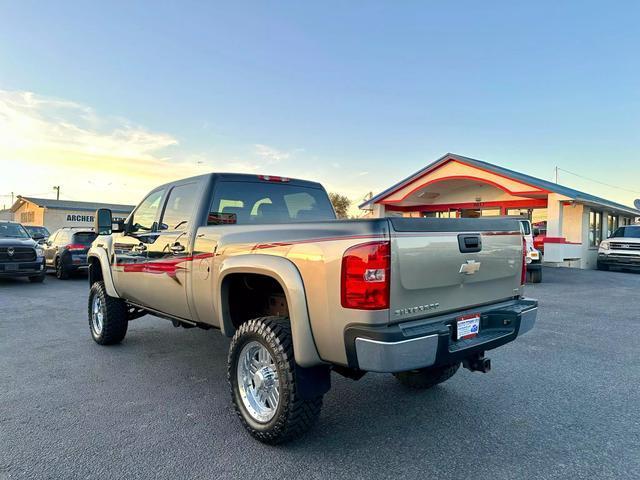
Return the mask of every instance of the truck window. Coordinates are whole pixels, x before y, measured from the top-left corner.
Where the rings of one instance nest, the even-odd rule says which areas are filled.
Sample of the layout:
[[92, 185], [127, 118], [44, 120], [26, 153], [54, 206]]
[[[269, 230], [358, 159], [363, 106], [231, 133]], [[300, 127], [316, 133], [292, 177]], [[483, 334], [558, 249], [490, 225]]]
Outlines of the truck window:
[[313, 187], [276, 183], [252, 182], [235, 182], [229, 181], [217, 183], [215, 190], [208, 218], [208, 225], [229, 224], [253, 224], [286, 223], [310, 221], [324, 221], [335, 220], [335, 215], [325, 190]]
[[188, 222], [191, 217], [193, 210], [198, 198], [198, 191], [196, 183], [188, 183], [174, 187], [170, 191], [160, 224], [160, 230], [187, 230]]
[[132, 232], [145, 231], [153, 231], [160, 204], [165, 190], [157, 190], [148, 195], [130, 216], [129, 223], [132, 228]]

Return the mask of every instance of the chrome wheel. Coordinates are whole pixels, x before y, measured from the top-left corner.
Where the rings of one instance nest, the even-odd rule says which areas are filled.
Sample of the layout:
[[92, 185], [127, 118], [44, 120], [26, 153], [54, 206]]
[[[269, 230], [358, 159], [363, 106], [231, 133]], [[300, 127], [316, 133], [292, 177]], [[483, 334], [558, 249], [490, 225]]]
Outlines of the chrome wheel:
[[93, 331], [97, 336], [101, 335], [103, 327], [103, 314], [102, 303], [101, 299], [99, 295], [95, 295], [92, 301], [91, 318]]
[[249, 341], [242, 349], [239, 355], [237, 369], [237, 380], [240, 396], [245, 408], [252, 418], [261, 423], [269, 422], [275, 415], [279, 404], [280, 387], [277, 369], [274, 361], [267, 348], [257, 341]]

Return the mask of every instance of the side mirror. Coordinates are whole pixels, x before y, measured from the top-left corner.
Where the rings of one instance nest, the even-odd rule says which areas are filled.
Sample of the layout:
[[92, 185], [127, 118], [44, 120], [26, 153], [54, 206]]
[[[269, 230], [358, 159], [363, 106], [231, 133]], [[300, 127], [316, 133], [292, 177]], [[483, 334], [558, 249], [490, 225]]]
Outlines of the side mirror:
[[101, 209], [96, 210], [94, 224], [94, 231], [99, 235], [111, 235], [113, 230], [113, 223], [112, 210], [104, 208], [99, 208]]

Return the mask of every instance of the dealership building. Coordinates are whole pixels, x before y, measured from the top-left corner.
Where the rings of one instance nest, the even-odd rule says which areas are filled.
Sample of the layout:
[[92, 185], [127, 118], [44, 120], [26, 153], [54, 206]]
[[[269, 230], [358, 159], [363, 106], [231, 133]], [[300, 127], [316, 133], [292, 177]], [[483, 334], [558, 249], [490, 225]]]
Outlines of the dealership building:
[[361, 204], [359, 208], [368, 210], [374, 217], [395, 216], [451, 218], [508, 215], [519, 215], [528, 218], [536, 225], [546, 227], [546, 237], [544, 241], [544, 262], [587, 269], [596, 267], [598, 245], [602, 239], [606, 238], [619, 226], [631, 224], [640, 216], [640, 210], [492, 164], [478, 160], [453, 154], [448, 154]]
[[63, 227], [93, 227], [95, 211], [99, 208], [107, 208], [111, 209], [116, 219], [125, 219], [135, 206], [112, 204], [50, 199], [18, 196], [16, 201], [10, 209], [12, 216], [11, 220], [27, 225], [39, 225], [44, 226], [51, 232]]

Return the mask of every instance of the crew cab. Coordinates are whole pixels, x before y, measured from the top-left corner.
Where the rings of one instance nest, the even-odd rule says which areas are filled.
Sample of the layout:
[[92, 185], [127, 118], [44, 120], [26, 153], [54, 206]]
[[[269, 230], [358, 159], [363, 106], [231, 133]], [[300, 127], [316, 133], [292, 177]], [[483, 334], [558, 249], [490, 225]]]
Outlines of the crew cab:
[[608, 270], [612, 267], [616, 267], [630, 269], [640, 269], [640, 225], [626, 225], [616, 229], [610, 238], [601, 242], [598, 250], [597, 267], [600, 270]]
[[23, 226], [19, 223], [4, 221], [0, 221], [0, 277], [27, 277], [31, 283], [40, 283], [44, 281], [45, 277], [43, 249], [30, 236]]
[[257, 439], [271, 444], [288, 440], [309, 429], [319, 416], [323, 395], [329, 390], [331, 371], [356, 380], [368, 372], [392, 373], [406, 387], [429, 388], [453, 376], [461, 364], [470, 370], [488, 372], [491, 363], [484, 353], [514, 340], [534, 327], [538, 302], [523, 296], [526, 271], [526, 249], [518, 219], [491, 219], [378, 218], [338, 221], [325, 189], [318, 183], [281, 177], [214, 173], [165, 184], [149, 192], [124, 222], [114, 223], [110, 210], [100, 209], [95, 213], [97, 237], [88, 253], [90, 290], [88, 316], [91, 336], [100, 345], [116, 344], [124, 339], [130, 321], [148, 313], [172, 321], [174, 326], [212, 328], [231, 338], [228, 357], [228, 377], [233, 405], [243, 426]]

